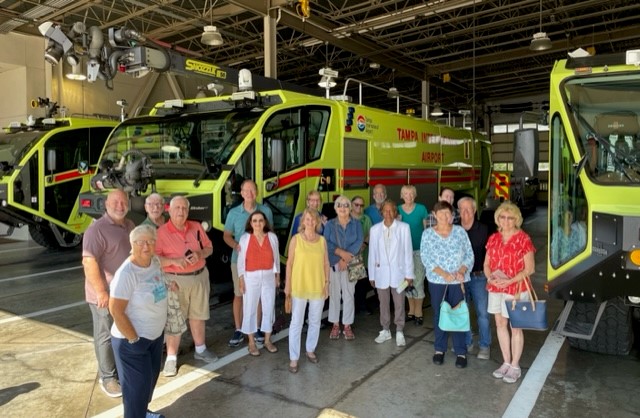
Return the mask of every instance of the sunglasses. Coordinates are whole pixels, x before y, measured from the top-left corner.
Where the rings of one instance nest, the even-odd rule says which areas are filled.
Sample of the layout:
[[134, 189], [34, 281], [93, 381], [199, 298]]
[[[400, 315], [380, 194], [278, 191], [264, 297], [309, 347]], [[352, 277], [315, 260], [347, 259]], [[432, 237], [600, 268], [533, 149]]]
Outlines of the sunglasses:
[[350, 204], [348, 203], [339, 203], [335, 205], [337, 206], [335, 207], [340, 208], [350, 208]]
[[356, 207], [362, 207], [365, 205], [361, 203], [353, 203], [352, 205]]

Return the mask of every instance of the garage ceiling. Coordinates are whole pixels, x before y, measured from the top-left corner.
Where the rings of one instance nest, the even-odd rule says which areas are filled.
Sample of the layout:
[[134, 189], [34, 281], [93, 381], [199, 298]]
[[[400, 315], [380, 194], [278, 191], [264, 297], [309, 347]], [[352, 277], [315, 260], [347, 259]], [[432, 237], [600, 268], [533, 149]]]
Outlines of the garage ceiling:
[[[624, 0], [438, 0], [425, 2], [420, 0], [310, 0], [309, 17], [304, 19], [297, 0], [72, 0], [25, 1], [0, 0], [0, 33], [18, 32], [38, 35], [37, 26], [44, 21], [53, 21], [68, 27], [78, 21], [105, 29], [112, 26], [126, 26], [144, 34], [150, 39], [168, 44], [183, 53], [200, 57], [216, 64], [236, 68], [247, 68], [258, 74], [264, 74], [264, 16], [268, 14], [277, 20], [277, 78], [317, 89], [318, 70], [328, 64], [341, 73], [337, 91], [342, 89], [344, 79], [351, 77], [386, 88], [394, 86], [404, 95], [420, 99], [421, 80], [428, 79], [431, 84], [431, 103], [437, 101], [450, 110], [468, 108], [471, 104], [525, 97], [548, 91], [549, 73], [554, 62], [576, 48], [594, 48], [598, 55], [640, 47], [640, 2]], [[221, 47], [207, 47], [199, 42], [204, 25], [216, 25], [220, 30], [225, 42]], [[529, 51], [532, 35], [541, 30], [552, 40], [552, 49], [540, 52]], [[373, 104], [382, 105], [383, 94], [379, 94]]]

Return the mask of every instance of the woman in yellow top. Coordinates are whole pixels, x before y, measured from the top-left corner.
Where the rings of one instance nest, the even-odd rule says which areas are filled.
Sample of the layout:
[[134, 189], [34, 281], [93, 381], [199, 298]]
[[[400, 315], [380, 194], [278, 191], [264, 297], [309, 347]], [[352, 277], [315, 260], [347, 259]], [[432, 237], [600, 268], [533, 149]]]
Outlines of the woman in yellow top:
[[301, 335], [307, 303], [309, 304], [308, 325], [306, 344], [306, 356], [310, 362], [317, 364], [318, 360], [315, 351], [317, 345], [324, 302], [328, 296], [329, 282], [329, 264], [326, 241], [319, 233], [323, 225], [316, 210], [305, 209], [302, 215], [301, 225], [297, 234], [293, 236], [289, 245], [286, 270], [285, 294], [292, 299], [291, 322], [289, 330], [289, 351], [290, 357], [289, 372], [297, 373], [300, 354]]

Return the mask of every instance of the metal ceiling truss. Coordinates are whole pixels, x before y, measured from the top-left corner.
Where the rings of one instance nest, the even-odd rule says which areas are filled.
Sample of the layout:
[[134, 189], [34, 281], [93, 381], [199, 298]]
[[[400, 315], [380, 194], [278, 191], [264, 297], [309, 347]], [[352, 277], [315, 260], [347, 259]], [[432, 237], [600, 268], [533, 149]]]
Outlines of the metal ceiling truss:
[[[16, 32], [38, 34], [37, 26], [46, 20], [68, 26], [80, 20], [88, 27], [128, 26], [157, 42], [225, 66], [249, 69], [258, 74], [264, 74], [264, 17], [270, 15], [277, 23], [277, 72], [279, 79], [314, 88], [319, 80], [318, 70], [328, 64], [340, 73], [339, 83], [350, 76], [388, 89], [393, 84], [402, 94], [419, 99], [422, 80], [428, 80], [442, 107], [452, 110], [467, 106], [471, 100], [491, 102], [547, 92], [550, 68], [555, 60], [565, 57], [567, 52], [579, 47], [593, 47], [598, 54], [640, 48], [640, 31], [636, 22], [640, 11], [640, 3], [623, 0], [543, 0], [541, 12], [539, 0], [320, 0], [310, 0], [310, 17], [303, 20], [296, 11], [297, 0], [32, 0], [26, 1], [0, 0], [0, 33]], [[224, 45], [217, 47], [202, 46], [200, 39], [204, 25], [216, 25], [224, 38]], [[552, 42], [552, 49], [540, 52], [528, 50], [532, 35], [541, 30], [547, 33]], [[386, 98], [378, 92], [373, 102], [381, 105]]]

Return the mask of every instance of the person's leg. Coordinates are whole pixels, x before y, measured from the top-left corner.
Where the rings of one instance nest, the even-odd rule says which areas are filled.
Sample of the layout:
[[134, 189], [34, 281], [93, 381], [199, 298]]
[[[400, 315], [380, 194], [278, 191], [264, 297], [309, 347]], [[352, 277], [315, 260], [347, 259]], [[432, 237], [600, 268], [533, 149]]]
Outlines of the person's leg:
[[[275, 274], [271, 271], [266, 271], [262, 273], [260, 292], [261, 290], [260, 300], [262, 308], [262, 319], [260, 323], [260, 329], [262, 332], [271, 334], [273, 328], [275, 305], [276, 288], [275, 281]], [[270, 340], [268, 340], [265, 335], [265, 342]]]
[[[453, 307], [457, 306], [465, 297], [462, 291], [461, 285], [457, 284], [452, 284], [454, 285], [449, 285], [446, 291], [445, 300]], [[467, 346], [466, 342], [467, 334], [466, 332], [453, 332], [451, 333], [454, 350], [457, 356], [465, 356], [467, 353]]]
[[340, 321], [341, 293], [340, 273], [333, 270], [333, 266], [330, 269], [330, 286], [329, 290], [330, 294], [329, 299], [329, 305], [328, 320], [335, 325], [339, 325]]
[[342, 301], [343, 305], [342, 308], [343, 312], [342, 321], [345, 326], [349, 326], [354, 323], [355, 315], [355, 301], [354, 299], [356, 282], [350, 282], [348, 279], [348, 271], [343, 271], [345, 272], [341, 272], [341, 276], [340, 280], [342, 284]]
[[152, 342], [148, 350], [150, 354], [151, 377], [149, 397], [148, 402], [150, 403], [152, 399], [154, 389], [155, 389], [162, 365], [161, 361], [162, 357], [164, 338], [163, 334]]
[[471, 285], [473, 297], [473, 301], [477, 319], [478, 327], [479, 341], [478, 346], [481, 348], [490, 348], [491, 342], [490, 315], [488, 311], [488, 293], [486, 289], [487, 282], [483, 275], [482, 277], [477, 277], [471, 280]]
[[[241, 331], [246, 335], [252, 335], [258, 330], [257, 315], [257, 309], [261, 291], [261, 276], [259, 272], [245, 272], [243, 280], [244, 284], [245, 292], [242, 298], [243, 309], [242, 314], [242, 324]], [[249, 345], [255, 348], [255, 344], [252, 344], [253, 337], [249, 339]]]
[[[306, 300], [293, 297], [292, 300], [292, 304], [291, 321], [289, 329], [289, 352], [290, 360], [296, 362], [299, 360], [300, 354], [301, 334], [304, 321], [304, 315], [307, 302]], [[308, 327], [312, 327], [310, 323]]]
[[424, 265], [422, 263], [419, 250], [413, 252], [414, 269], [415, 277], [413, 281], [414, 291], [414, 297], [408, 300], [413, 304], [410, 309], [418, 320], [416, 324], [421, 325], [423, 316], [423, 304], [425, 296], [425, 277], [426, 273]]
[[511, 364], [512, 360], [511, 353], [511, 345], [510, 336], [508, 328], [509, 320], [500, 314], [495, 314], [496, 331], [504, 363]]
[[446, 285], [436, 284], [428, 282], [428, 286], [431, 297], [431, 303], [433, 310], [434, 317], [433, 320], [433, 324], [435, 337], [434, 346], [436, 353], [445, 353], [447, 349], [447, 333], [441, 330], [439, 327], [440, 305], [442, 301]]
[[405, 323], [405, 308], [404, 304], [405, 300], [405, 296], [402, 291], [399, 295], [395, 288], [389, 288], [393, 299], [394, 305], [394, 322], [396, 326], [396, 332], [403, 332], [404, 327]]
[[205, 323], [210, 317], [210, 308], [209, 304], [210, 288], [210, 284], [208, 276], [208, 271], [206, 268], [203, 272], [196, 276], [191, 277], [192, 284], [191, 292], [189, 296], [190, 300], [189, 310], [186, 317], [189, 318], [190, 329], [197, 352], [201, 352], [199, 349], [203, 350], [206, 345], [205, 332]]
[[306, 341], [306, 351], [310, 353], [314, 353], [316, 349], [319, 338], [321, 319], [325, 300], [319, 299], [317, 300], [309, 300], [309, 320]]
[[[231, 269], [234, 288], [234, 297], [232, 306], [234, 326], [235, 327], [234, 331], [238, 331], [241, 329], [242, 325], [243, 318], [242, 314], [243, 306], [242, 293], [239, 287], [239, 282], [237, 268], [237, 263], [231, 263]], [[237, 343], [233, 344], [237, 346]]]
[[380, 319], [380, 324], [383, 330], [390, 330], [390, 288], [385, 289], [377, 289], [378, 299], [379, 299]]
[[511, 350], [512, 356], [511, 363], [512, 367], [518, 369], [519, 367], [519, 361], [521, 357], [523, 350], [524, 342], [524, 338], [523, 329], [513, 328], [511, 330]]
[[94, 304], [89, 304], [92, 315], [93, 323], [93, 328], [94, 348], [98, 366], [100, 379], [104, 380], [117, 378], [116, 365], [112, 345], [111, 333], [112, 319], [107, 308], [99, 308]]
[[116, 352], [115, 357], [120, 375], [120, 379], [123, 395], [124, 418], [142, 418], [146, 417], [147, 406], [151, 397], [150, 388], [150, 383], [152, 380], [152, 373], [150, 355], [148, 349], [152, 342], [149, 340], [142, 338], [134, 344], [128, 343], [125, 339], [113, 338], [113, 347]]

